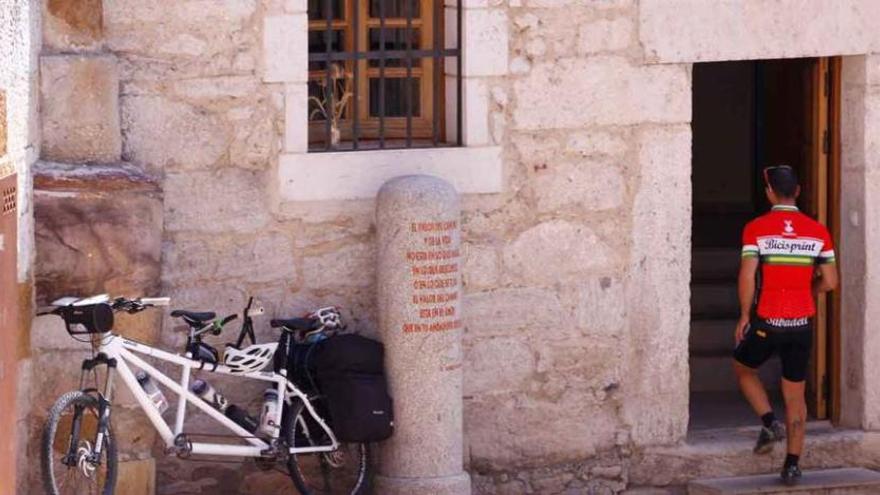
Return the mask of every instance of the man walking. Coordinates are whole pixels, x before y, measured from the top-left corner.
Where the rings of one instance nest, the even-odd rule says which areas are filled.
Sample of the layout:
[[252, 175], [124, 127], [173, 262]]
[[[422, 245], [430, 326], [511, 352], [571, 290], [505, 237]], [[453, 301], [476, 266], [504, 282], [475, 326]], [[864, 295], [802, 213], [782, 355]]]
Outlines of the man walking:
[[[754, 452], [760, 454], [772, 452], [775, 443], [786, 438], [786, 429], [776, 418], [756, 370], [774, 354], [779, 354], [782, 364], [782, 391], [785, 403], [785, 416], [787, 431], [787, 453], [781, 475], [784, 482], [790, 485], [797, 483], [801, 475], [798, 462], [803, 449], [806, 417], [805, 380], [812, 347], [812, 330], [816, 293], [834, 290], [837, 284], [834, 250], [828, 229], [799, 211], [795, 203], [800, 191], [796, 173], [789, 165], [767, 167], [763, 172], [767, 198], [773, 206], [772, 211], [749, 222], [743, 232], [742, 258], [738, 282], [738, 291], [741, 313], [735, 332], [734, 368], [742, 392], [763, 423]], [[754, 318], [752, 312], [756, 291], [756, 276], [759, 265], [761, 269], [761, 287]]]

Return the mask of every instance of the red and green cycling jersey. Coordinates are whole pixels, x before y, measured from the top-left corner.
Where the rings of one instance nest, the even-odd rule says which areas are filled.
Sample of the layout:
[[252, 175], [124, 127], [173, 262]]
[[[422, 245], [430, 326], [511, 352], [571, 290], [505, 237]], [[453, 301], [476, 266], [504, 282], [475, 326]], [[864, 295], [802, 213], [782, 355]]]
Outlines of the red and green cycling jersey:
[[767, 319], [789, 319], [811, 317], [816, 311], [812, 290], [812, 283], [816, 264], [835, 263], [834, 247], [829, 232], [823, 225], [802, 213], [795, 206], [777, 205], [770, 212], [755, 219], [747, 224], [743, 232], [742, 258], [759, 257], [761, 264], [761, 276], [762, 284], [758, 302], [757, 313], [759, 317]]

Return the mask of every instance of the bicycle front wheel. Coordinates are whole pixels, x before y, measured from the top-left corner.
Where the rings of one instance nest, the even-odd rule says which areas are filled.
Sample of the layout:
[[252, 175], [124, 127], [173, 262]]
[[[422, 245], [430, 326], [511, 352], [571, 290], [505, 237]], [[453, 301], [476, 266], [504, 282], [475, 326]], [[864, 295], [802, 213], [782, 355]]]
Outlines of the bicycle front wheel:
[[[341, 444], [338, 450], [326, 453], [291, 454], [288, 459], [288, 471], [298, 491], [303, 495], [364, 495], [369, 493], [369, 444], [358, 443], [356, 444]], [[305, 409], [302, 403], [295, 400], [293, 405], [287, 408], [283, 429], [288, 445], [292, 447], [304, 447], [312, 445], [327, 445], [329, 441], [322, 429]]]
[[108, 425], [102, 440], [102, 450], [99, 457], [94, 451], [99, 431], [99, 405], [96, 397], [75, 390], [60, 397], [53, 407], [47, 420], [44, 432], [41, 456], [43, 484], [48, 495], [112, 495], [115, 490], [117, 471], [117, 454], [115, 440]]

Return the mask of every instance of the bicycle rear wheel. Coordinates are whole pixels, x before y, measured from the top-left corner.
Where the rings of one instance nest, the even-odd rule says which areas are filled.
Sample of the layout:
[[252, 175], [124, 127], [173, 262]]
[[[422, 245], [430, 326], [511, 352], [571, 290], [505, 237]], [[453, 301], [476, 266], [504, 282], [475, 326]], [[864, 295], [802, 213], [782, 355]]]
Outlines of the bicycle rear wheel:
[[[339, 449], [330, 453], [291, 454], [288, 459], [288, 471], [298, 491], [303, 495], [364, 495], [369, 493], [369, 444], [357, 444], [341, 444]], [[283, 431], [289, 447], [302, 447], [316, 444], [323, 445], [330, 443], [322, 429], [311, 417], [301, 402], [294, 400], [294, 405], [286, 407]]]
[[52, 408], [44, 430], [41, 458], [43, 484], [48, 495], [112, 495], [115, 490], [117, 474], [117, 454], [115, 440], [109, 426], [103, 438], [103, 446], [101, 456], [97, 459], [93, 454], [99, 427], [99, 409], [98, 400], [93, 396], [77, 391], [62, 395]]

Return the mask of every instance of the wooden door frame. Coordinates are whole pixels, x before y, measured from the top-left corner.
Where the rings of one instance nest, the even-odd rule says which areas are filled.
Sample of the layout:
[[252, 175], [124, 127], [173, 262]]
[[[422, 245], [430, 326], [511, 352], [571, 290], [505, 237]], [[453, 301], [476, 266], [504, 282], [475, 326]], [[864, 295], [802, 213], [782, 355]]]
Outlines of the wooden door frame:
[[[829, 62], [828, 84], [829, 90], [829, 178], [829, 199], [831, 224], [829, 226], [835, 247], [838, 267], [840, 266], [841, 246], [840, 230], [841, 216], [841, 140], [840, 132], [841, 110], [841, 79], [842, 57], [830, 57]], [[839, 288], [830, 294], [830, 307], [828, 332], [829, 338], [828, 356], [830, 379], [830, 391], [828, 399], [830, 406], [830, 416], [833, 424], [839, 424], [841, 413], [842, 356], [841, 293]]]

